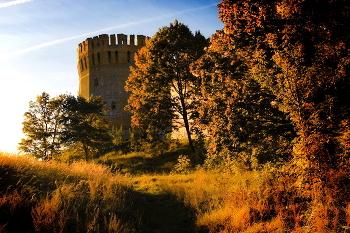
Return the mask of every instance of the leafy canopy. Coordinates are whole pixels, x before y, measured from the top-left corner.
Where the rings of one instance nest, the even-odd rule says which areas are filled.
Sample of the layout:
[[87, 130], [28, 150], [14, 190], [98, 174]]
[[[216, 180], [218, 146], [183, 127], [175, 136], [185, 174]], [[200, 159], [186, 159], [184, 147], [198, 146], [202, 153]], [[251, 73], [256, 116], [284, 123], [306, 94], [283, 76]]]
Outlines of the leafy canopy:
[[231, 39], [231, 46], [238, 49], [236, 56], [248, 65], [251, 76], [265, 87], [269, 88], [276, 96], [280, 107], [284, 112], [289, 113], [299, 137], [294, 149], [295, 160], [300, 172], [326, 180], [330, 171], [349, 165], [349, 144], [343, 144], [348, 141], [350, 105], [348, 98], [350, 92], [349, 71], [350, 58], [349, 53], [350, 43], [348, 39], [350, 26], [350, 2], [345, 0], [251, 0], [223, 0], [218, 6], [220, 11], [219, 17], [224, 24], [225, 35]]
[[111, 141], [110, 135], [107, 128], [107, 123], [104, 116], [104, 104], [101, 98], [93, 97], [87, 100], [79, 96], [78, 97], [67, 94], [52, 98], [45, 92], [38, 96], [35, 102], [31, 101], [29, 105], [29, 110], [25, 114], [25, 119], [23, 123], [23, 131], [26, 136], [19, 145], [21, 150], [34, 156], [45, 160], [54, 158], [58, 158], [61, 153], [68, 147], [74, 145], [76, 146], [81, 145], [84, 151], [86, 160], [88, 160], [89, 151], [97, 151], [102, 149], [108, 145]]
[[241, 51], [234, 47], [232, 39], [222, 31], [218, 31], [211, 37], [210, 44], [205, 53], [192, 67], [192, 72], [201, 78], [201, 99], [199, 107], [199, 124], [207, 134], [210, 143], [209, 146], [210, 160], [213, 161], [232, 157], [239, 158], [248, 166], [255, 162], [265, 162], [283, 158], [284, 159], [288, 158], [290, 153], [290, 142], [294, 136], [293, 127], [282, 112], [278, 110], [276, 99], [272, 92], [265, 88], [261, 88], [260, 84], [250, 77], [248, 64], [237, 55]]
[[[152, 38], [147, 41], [146, 46], [141, 49], [135, 57], [136, 67], [131, 67], [131, 73], [127, 81], [126, 90], [131, 92], [126, 109], [133, 113], [132, 119], [132, 123], [142, 131], [148, 134], [151, 139], [159, 138], [160, 133], [165, 134], [172, 131], [172, 127], [176, 128], [178, 123], [185, 127], [190, 145], [194, 149], [192, 144], [190, 123], [189, 121], [195, 111], [195, 89], [198, 88], [198, 80], [190, 71], [190, 64], [200, 57], [204, 52], [204, 48], [207, 44], [207, 40], [198, 32], [192, 33], [187, 26], [176, 21], [168, 27], [164, 27], [157, 32]], [[171, 123], [175, 120], [175, 124]]]

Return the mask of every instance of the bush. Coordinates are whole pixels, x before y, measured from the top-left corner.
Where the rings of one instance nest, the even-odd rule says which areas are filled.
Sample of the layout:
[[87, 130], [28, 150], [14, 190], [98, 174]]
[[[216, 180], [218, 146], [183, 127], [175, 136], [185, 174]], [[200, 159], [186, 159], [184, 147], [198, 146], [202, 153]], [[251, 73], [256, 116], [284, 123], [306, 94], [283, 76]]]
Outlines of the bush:
[[176, 173], [184, 174], [188, 174], [190, 170], [191, 166], [190, 163], [190, 159], [185, 155], [180, 155], [178, 158], [178, 163], [176, 164], [171, 172], [171, 174], [178, 174]]

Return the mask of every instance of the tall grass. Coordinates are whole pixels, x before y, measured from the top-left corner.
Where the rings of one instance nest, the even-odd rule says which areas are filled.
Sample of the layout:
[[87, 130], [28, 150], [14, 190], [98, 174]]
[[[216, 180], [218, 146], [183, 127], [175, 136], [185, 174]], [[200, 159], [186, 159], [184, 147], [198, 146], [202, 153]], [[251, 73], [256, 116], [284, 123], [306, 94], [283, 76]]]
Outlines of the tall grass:
[[108, 168], [100, 165], [84, 163], [76, 163], [68, 164], [53, 162], [41, 162], [29, 157], [8, 155], [1, 153], [0, 158], [0, 175], [1, 179], [0, 186], [0, 212], [5, 218], [0, 218], [0, 226], [1, 232], [15, 232], [18, 228], [18, 213], [27, 213], [22, 218], [29, 222], [23, 230], [38, 232], [133, 232], [135, 226], [131, 224], [137, 220], [129, 211], [130, 202], [131, 186], [126, 176], [110, 173]]
[[313, 196], [311, 197], [296, 186], [296, 179], [287, 175], [272, 166], [266, 166], [262, 169], [254, 171], [242, 171], [238, 173], [219, 173], [200, 169], [188, 175], [175, 175], [171, 178], [159, 180], [160, 186], [167, 193], [175, 196], [195, 211], [197, 216], [196, 225], [200, 232], [267, 232], [313, 232], [317, 233], [340, 232], [350, 232], [349, 224], [350, 206], [349, 202], [345, 199], [341, 201], [336, 200], [331, 190], [327, 190], [322, 186], [309, 191]]
[[[34, 232], [137, 232], [141, 231], [152, 232], [152, 225], [140, 221], [148, 221], [154, 224], [174, 224], [174, 226], [161, 226], [156, 228], [173, 232], [175, 228], [184, 230], [187, 226], [177, 226], [183, 221], [169, 221], [173, 218], [164, 218], [165, 211], [173, 211], [173, 217], [185, 211], [184, 216], [195, 213], [195, 225], [198, 232], [251, 232], [306, 232], [324, 233], [333, 232], [350, 232], [350, 199], [349, 176], [347, 171], [332, 171], [328, 182], [334, 184], [334, 188], [321, 182], [310, 185], [301, 182], [300, 177], [292, 175], [287, 164], [281, 165], [268, 164], [254, 170], [247, 170], [233, 162], [232, 169], [216, 171], [199, 166], [193, 171], [188, 156], [173, 155], [173, 169], [164, 169], [164, 165], [170, 160], [162, 160], [160, 156], [156, 161], [138, 153], [137, 166], [131, 163], [130, 168], [135, 169], [133, 175], [111, 174], [110, 168], [90, 163], [74, 163], [68, 164], [53, 162], [41, 162], [29, 157], [11, 156], [1, 154], [0, 162], [0, 232], [24, 232], [20, 229], [28, 229]], [[117, 158], [125, 164], [135, 155], [130, 154]], [[150, 167], [158, 164], [163, 172], [149, 173]], [[178, 198], [176, 202], [170, 200], [170, 196]], [[140, 213], [148, 216], [136, 216], [135, 211]], [[146, 169], [142, 171], [142, 160], [145, 165]], [[183, 204], [189, 208], [177, 208]], [[141, 167], [137, 173], [136, 167]], [[157, 167], [151, 170], [158, 171]], [[178, 157], [178, 163], [174, 160]], [[153, 218], [159, 218], [157, 222]]]

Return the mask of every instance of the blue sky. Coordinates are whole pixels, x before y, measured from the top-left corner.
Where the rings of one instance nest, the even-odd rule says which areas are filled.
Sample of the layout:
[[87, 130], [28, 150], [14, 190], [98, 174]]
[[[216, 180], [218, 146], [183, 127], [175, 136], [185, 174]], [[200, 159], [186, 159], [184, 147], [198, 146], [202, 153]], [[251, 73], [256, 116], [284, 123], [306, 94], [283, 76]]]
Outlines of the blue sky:
[[76, 49], [78, 44], [87, 38], [103, 34], [129, 34], [153, 36], [158, 29], [168, 25], [176, 19], [180, 22], [189, 26], [192, 31], [200, 30], [203, 35], [208, 37], [223, 26], [219, 20], [216, 5], [221, 1], [217, 0], [180, 0], [174, 1], [164, 0], [32, 0], [0, 0], [0, 72], [1, 84], [0, 97], [1, 103], [0, 126], [0, 151], [15, 152], [18, 144], [23, 137], [22, 130], [23, 115], [28, 109], [28, 102], [34, 99], [44, 91], [48, 93], [53, 97], [65, 93], [77, 94], [78, 86], [78, 76], [76, 68]]

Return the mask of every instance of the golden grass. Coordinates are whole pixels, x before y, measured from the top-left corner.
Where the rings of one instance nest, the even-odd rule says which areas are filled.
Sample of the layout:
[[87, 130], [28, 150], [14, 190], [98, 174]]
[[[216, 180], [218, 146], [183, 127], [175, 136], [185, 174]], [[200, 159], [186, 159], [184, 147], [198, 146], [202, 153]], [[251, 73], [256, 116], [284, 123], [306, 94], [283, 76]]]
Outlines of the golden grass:
[[[76, 163], [68, 164], [53, 162], [40, 162], [29, 157], [1, 155], [0, 160], [0, 177], [11, 179], [7, 183], [0, 179], [0, 210], [15, 217], [19, 209], [30, 210], [29, 214], [31, 219], [33, 231], [40, 232], [132, 232], [138, 230], [139, 218], [130, 213], [130, 205], [134, 208], [152, 208], [149, 203], [157, 204], [153, 212], [143, 211], [152, 214], [147, 220], [153, 217], [158, 217], [165, 212], [159, 209], [160, 215], [154, 212], [163, 206], [168, 205], [167, 196], [172, 196], [195, 212], [196, 216], [195, 223], [197, 230], [201, 232], [257, 232], [313, 232], [317, 233], [340, 232], [350, 232], [350, 202], [349, 195], [342, 189], [334, 189], [328, 188], [322, 182], [304, 189], [300, 188], [297, 177], [290, 176], [280, 168], [268, 165], [258, 170], [240, 170], [235, 173], [220, 173], [199, 168], [187, 174], [174, 173], [131, 175], [111, 174], [108, 167], [90, 163]], [[347, 173], [334, 171], [330, 181], [336, 185], [348, 179]], [[146, 206], [138, 206], [132, 205], [130, 197], [133, 191], [138, 201]], [[0, 221], [0, 232], [12, 227], [11, 222]], [[2, 187], [5, 183], [9, 185], [6, 190]]]
[[174, 195], [196, 211], [197, 215], [197, 220], [196, 224], [198, 228], [210, 232], [313, 232], [317, 233], [340, 232], [349, 232], [349, 204], [344, 200], [335, 200], [334, 193], [321, 187], [312, 190], [314, 197], [310, 198], [295, 186], [295, 179], [278, 173], [275, 168], [268, 166], [263, 169], [255, 171], [249, 171], [233, 174], [218, 173], [207, 171], [199, 170], [181, 179], [178, 175], [172, 178], [159, 180], [159, 186], [167, 193]]
[[[108, 167], [104, 167], [100, 165], [87, 163], [77, 163], [67, 164], [55, 162], [44, 162], [38, 161], [30, 157], [1, 154], [0, 157], [1, 177], [7, 179], [6, 183], [2, 183], [0, 198], [0, 210], [4, 212], [9, 211], [10, 216], [7, 220], [13, 228], [14, 223], [11, 223], [11, 216], [25, 207], [30, 207], [30, 215], [25, 218], [31, 219], [33, 229], [27, 229], [37, 232], [133, 232], [132, 219], [129, 222], [124, 219], [130, 218], [129, 208], [131, 201], [129, 197], [132, 190], [128, 179], [125, 175], [113, 174], [109, 172]], [[11, 226], [6, 226], [7, 222], [0, 221], [0, 226], [6, 230], [12, 231]]]

